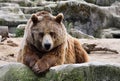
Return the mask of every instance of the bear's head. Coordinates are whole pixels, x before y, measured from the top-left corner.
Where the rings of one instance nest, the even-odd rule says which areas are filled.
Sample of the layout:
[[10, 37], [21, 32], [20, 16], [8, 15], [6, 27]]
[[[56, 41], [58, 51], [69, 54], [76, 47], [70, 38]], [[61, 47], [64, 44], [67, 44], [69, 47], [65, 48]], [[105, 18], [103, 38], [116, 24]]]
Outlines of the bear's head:
[[62, 13], [60, 13], [56, 16], [54, 16], [48, 12], [44, 11], [40, 11], [42, 12], [39, 12], [35, 14], [33, 14], [30, 20], [29, 22], [28, 20], [28, 24], [25, 30], [25, 31], [27, 35], [26, 34], [26, 39], [28, 43], [33, 45], [36, 49], [37, 47], [37, 50], [45, 52], [43, 51], [49, 51], [63, 44], [66, 40], [66, 29], [63, 23], [62, 24], [63, 18], [64, 18]]

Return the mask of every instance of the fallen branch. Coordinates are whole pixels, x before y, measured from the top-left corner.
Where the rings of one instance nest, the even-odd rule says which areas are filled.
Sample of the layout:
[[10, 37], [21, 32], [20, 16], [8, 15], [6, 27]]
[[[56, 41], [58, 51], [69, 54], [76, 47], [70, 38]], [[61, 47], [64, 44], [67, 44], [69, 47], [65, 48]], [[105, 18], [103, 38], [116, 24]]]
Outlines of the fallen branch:
[[92, 51], [107, 51], [112, 52], [116, 54], [120, 53], [115, 50], [107, 48], [97, 47], [96, 46], [98, 45], [94, 44], [91, 44], [85, 43], [82, 45], [83, 47], [87, 52], [89, 55], [91, 52]]

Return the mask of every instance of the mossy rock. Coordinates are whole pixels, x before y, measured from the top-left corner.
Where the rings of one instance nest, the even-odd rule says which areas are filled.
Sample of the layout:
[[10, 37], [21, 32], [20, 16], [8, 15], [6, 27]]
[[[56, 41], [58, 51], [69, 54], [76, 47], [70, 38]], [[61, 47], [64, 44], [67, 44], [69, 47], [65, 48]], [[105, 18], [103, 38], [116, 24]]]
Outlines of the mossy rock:
[[103, 63], [95, 62], [97, 63], [93, 62], [91, 63], [75, 64], [71, 65], [70, 63], [70, 65], [66, 65], [54, 67], [52, 68], [51, 77], [51, 78], [53, 77], [55, 78], [51, 80], [54, 81], [120, 81], [120, 65], [116, 64], [115, 66], [115, 64]]
[[88, 62], [90, 63], [74, 64], [67, 64], [54, 67], [51, 68], [49, 72], [48, 72], [43, 76], [36, 76], [29, 68], [24, 65], [20, 63], [12, 63], [2, 66], [0, 66], [0, 73], [1, 73], [0, 77], [0, 81], [120, 81], [120, 64], [105, 63], [93, 62]]
[[0, 77], [0, 81], [38, 81], [38, 79], [36, 75], [34, 75], [34, 74], [29, 68], [22, 64], [18, 63], [11, 63], [6, 65], [0, 66], [0, 74], [1, 72]]

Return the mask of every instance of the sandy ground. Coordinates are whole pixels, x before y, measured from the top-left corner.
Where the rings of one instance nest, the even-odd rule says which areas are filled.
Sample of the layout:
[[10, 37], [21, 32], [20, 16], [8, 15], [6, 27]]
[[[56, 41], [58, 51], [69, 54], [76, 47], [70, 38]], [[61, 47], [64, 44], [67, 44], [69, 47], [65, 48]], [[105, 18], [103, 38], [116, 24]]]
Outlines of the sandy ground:
[[82, 38], [81, 43], [85, 43], [94, 44], [92, 43], [97, 44], [97, 47], [108, 48], [113, 50], [117, 50], [115, 51], [119, 52], [118, 54], [111, 52], [107, 51], [103, 51], [97, 52], [99, 51], [93, 52], [90, 54], [89, 53], [90, 59], [90, 61], [94, 61], [105, 62], [120, 63], [120, 43], [120, 39], [93, 39], [95, 40], [91, 39], [83, 39]]
[[[0, 43], [0, 65], [5, 64], [11, 62], [15, 62], [16, 60], [17, 55], [19, 48], [19, 47], [21, 43], [22, 38], [10, 38], [4, 41], [5, 42]], [[120, 54], [116, 54], [112, 52], [106, 51], [93, 51], [93, 53], [92, 51], [90, 55], [89, 53], [90, 59], [90, 61], [94, 61], [105, 62], [120, 63]], [[92, 43], [97, 44], [97, 47], [100, 47], [107, 48], [115, 50], [120, 53], [120, 46], [119, 48], [120, 44], [120, 39], [80, 39], [80, 40], [83, 45], [83, 43], [94, 44]]]
[[[19, 47], [21, 43], [22, 38], [9, 38], [3, 42], [0, 43], [0, 65], [1, 65], [11, 62], [16, 62], [17, 55], [19, 50]], [[12, 42], [11, 43], [11, 41], [12, 41]]]

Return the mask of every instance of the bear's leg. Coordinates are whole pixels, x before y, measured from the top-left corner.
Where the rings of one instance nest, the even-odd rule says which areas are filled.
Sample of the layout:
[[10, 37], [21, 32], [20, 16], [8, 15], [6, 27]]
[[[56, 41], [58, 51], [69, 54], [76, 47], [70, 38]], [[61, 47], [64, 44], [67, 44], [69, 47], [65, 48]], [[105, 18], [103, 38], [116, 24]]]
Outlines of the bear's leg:
[[74, 42], [74, 46], [76, 57], [76, 62], [79, 63], [88, 62], [89, 61], [89, 57], [87, 53], [83, 48], [80, 43], [79, 40], [75, 39]]
[[27, 65], [28, 67], [33, 68], [35, 64], [39, 59], [39, 58], [36, 54], [32, 53], [26, 53], [24, 57], [23, 58], [23, 64]]
[[32, 69], [33, 69], [34, 72], [40, 74], [38, 73], [42, 73], [46, 71], [51, 67], [56, 65], [56, 62], [58, 58], [54, 55], [47, 55], [42, 58], [38, 60], [37, 61]]
[[[33, 67], [37, 61], [38, 59], [39, 61], [39, 57], [34, 53], [36, 52], [34, 52], [27, 47], [25, 47], [22, 51], [21, 49], [18, 56], [18, 61], [20, 62], [21, 62], [31, 68], [33, 68]], [[20, 60], [21, 58], [21, 61], [19, 61]]]
[[38, 73], [42, 73], [48, 70], [50, 67], [58, 65], [64, 64], [65, 60], [65, 51], [64, 47], [66, 46], [62, 45], [61, 46], [54, 50], [55, 51], [50, 52], [42, 57], [42, 58], [38, 60], [33, 68], [34, 72]]

